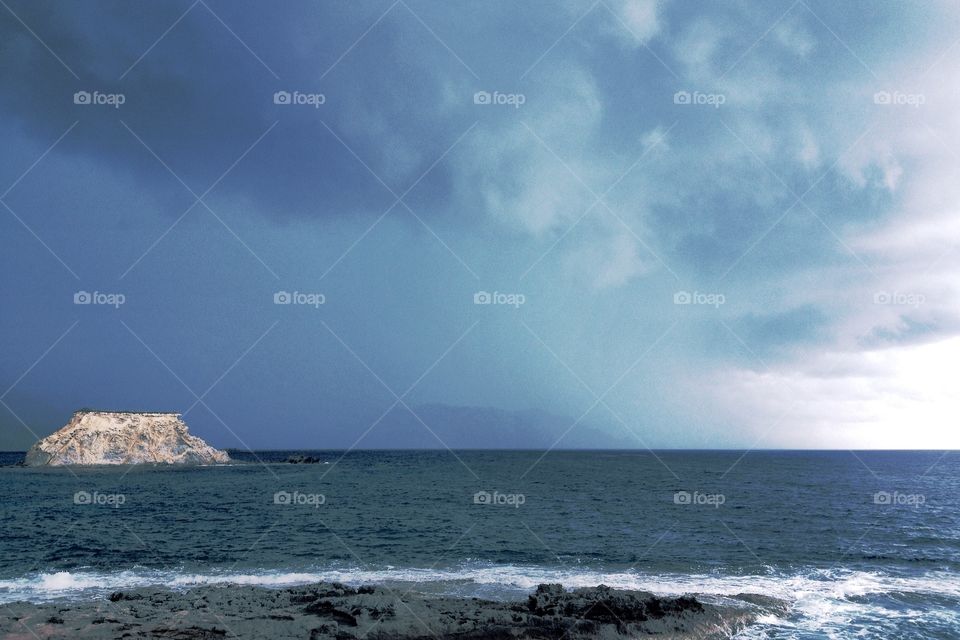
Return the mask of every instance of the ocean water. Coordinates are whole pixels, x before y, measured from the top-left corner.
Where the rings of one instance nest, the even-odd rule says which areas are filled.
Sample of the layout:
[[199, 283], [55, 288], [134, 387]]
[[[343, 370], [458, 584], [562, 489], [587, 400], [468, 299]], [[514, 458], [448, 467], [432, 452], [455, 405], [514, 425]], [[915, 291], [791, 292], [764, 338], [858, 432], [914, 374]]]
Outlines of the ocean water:
[[[320, 465], [276, 464], [291, 452], [234, 453], [239, 464], [202, 468], [153, 467], [42, 469], [0, 466], [0, 502], [3, 506], [3, 531], [0, 540], [0, 604], [18, 600], [84, 599], [135, 586], [185, 587], [215, 583], [279, 586], [334, 580], [352, 584], [380, 583], [425, 592], [501, 598], [522, 597], [541, 582], [558, 582], [570, 587], [603, 584], [667, 594], [695, 593], [707, 601], [722, 602], [741, 592], [781, 598], [790, 609], [765, 611], [739, 638], [960, 638], [960, 452], [651, 452], [357, 451], [316, 451]], [[13, 464], [18, 454], [1, 454], [0, 463]]]

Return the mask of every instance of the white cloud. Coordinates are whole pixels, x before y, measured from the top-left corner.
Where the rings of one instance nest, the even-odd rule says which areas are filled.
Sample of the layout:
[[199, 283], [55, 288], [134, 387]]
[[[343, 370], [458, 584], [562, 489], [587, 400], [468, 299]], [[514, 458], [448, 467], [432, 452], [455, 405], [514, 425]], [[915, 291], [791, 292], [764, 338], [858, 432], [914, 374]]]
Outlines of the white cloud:
[[537, 236], [564, 230], [583, 214], [593, 201], [590, 192], [580, 181], [590, 185], [595, 182], [600, 169], [591, 150], [602, 113], [601, 101], [592, 76], [582, 68], [544, 65], [545, 89], [520, 109], [512, 109], [493, 121], [483, 122], [464, 144], [468, 151], [460, 156], [457, 164], [459, 188], [466, 199], [478, 198], [490, 215], [504, 223]]
[[810, 360], [776, 368], [772, 371], [740, 368], [712, 371], [708, 379], [693, 380], [689, 393], [708, 394], [707, 404], [715, 409], [717, 419], [740, 429], [743, 439], [741, 446], [816, 448], [960, 448], [960, 430], [956, 421], [960, 408], [960, 337], [929, 344], [856, 352], [830, 352], [821, 354]]
[[674, 54], [683, 64], [688, 75], [697, 82], [708, 78], [712, 79], [718, 72], [717, 55], [723, 41], [731, 37], [732, 31], [714, 21], [703, 18], [699, 18], [683, 29], [678, 38], [674, 40]]
[[[604, 289], [622, 286], [635, 277], [647, 271], [645, 265], [639, 254], [638, 241], [625, 229], [622, 233], [613, 232], [608, 235], [593, 235], [591, 240], [582, 244], [567, 257], [567, 267], [575, 274], [585, 274], [591, 285], [599, 289]], [[596, 215], [603, 216], [608, 214], [597, 210]]]
[[887, 140], [873, 138], [865, 141], [849, 152], [841, 159], [840, 166], [850, 180], [862, 188], [875, 184], [880, 185], [890, 191], [896, 190], [902, 176], [903, 170], [890, 144]]
[[[646, 271], [636, 238], [600, 204], [595, 204], [595, 193], [602, 193], [627, 167], [605, 155], [602, 145], [598, 145], [603, 105], [593, 77], [585, 69], [567, 64], [545, 65], [541, 73], [547, 92], [529, 100], [520, 112], [508, 113], [505, 119], [482, 125], [467, 144], [469, 151], [457, 166], [460, 192], [477, 196], [488, 214], [505, 224], [545, 242], [544, 249], [576, 224], [575, 228], [550, 255], [577, 279], [599, 289], [623, 286]], [[651, 157], [667, 151], [666, 128], [657, 125], [638, 136], [637, 155], [645, 153]], [[636, 224], [641, 205], [635, 198], [631, 202], [629, 223]]]
[[644, 154], [661, 154], [670, 150], [670, 141], [669, 134], [666, 128], [662, 126], [658, 126], [640, 136], [640, 140]]
[[633, 36], [643, 42], [647, 42], [658, 34], [662, 28], [660, 16], [660, 0], [620, 0], [613, 3], [614, 9]]
[[801, 23], [797, 13], [790, 13], [787, 17], [780, 21], [772, 32], [776, 42], [793, 54], [803, 57], [811, 53], [815, 47], [815, 38]]
[[606, 0], [606, 6], [596, 5], [593, 0], [565, 0], [557, 5], [563, 9], [571, 21], [580, 19], [586, 12], [602, 19], [601, 35], [612, 39], [627, 47], [639, 47], [662, 35], [664, 30], [663, 9], [668, 0]]
[[[688, 379], [685, 392], [706, 395], [705, 405], [716, 409], [715, 420], [738, 430], [745, 439], [740, 446], [826, 447], [847, 448], [955, 448], [960, 446], [960, 335], [960, 181], [960, 120], [953, 88], [960, 82], [960, 64], [945, 59], [925, 78], [893, 69], [877, 69], [879, 76], [894, 79], [879, 86], [872, 80], [837, 94], [823, 104], [815, 125], [800, 125], [798, 161], [802, 166], [816, 162], [825, 143], [840, 153], [852, 140], [831, 140], [824, 134], [846, 121], [849, 139], [873, 124], [869, 134], [840, 157], [836, 171], [850, 182], [836, 193], [875, 195], [861, 200], [867, 211], [820, 210], [834, 231], [868, 266], [847, 255], [845, 265], [815, 266], [780, 283], [794, 304], [809, 302], [835, 311], [834, 342], [802, 348], [785, 361], [774, 361], [771, 367], [715, 367], [708, 376]], [[873, 104], [873, 92], [880, 90], [922, 97], [922, 104]], [[906, 69], [929, 69], [939, 55], [926, 55], [901, 63]], [[831, 187], [825, 183], [823, 195], [830, 196]], [[758, 142], [759, 154], [768, 150]]]

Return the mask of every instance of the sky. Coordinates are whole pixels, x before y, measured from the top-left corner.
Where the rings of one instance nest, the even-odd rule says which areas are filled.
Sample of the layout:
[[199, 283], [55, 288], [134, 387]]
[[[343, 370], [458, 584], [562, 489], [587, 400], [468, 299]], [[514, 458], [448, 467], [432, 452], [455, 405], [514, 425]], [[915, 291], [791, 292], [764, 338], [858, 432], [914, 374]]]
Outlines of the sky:
[[78, 407], [180, 411], [193, 432], [217, 446], [238, 448], [474, 446], [713, 448], [959, 448], [960, 401], [960, 150], [960, 9], [955, 2], [680, 2], [648, 0], [283, 2], [205, 0], [152, 3], [1, 0], [0, 22], [0, 449], [21, 449], [62, 426]]

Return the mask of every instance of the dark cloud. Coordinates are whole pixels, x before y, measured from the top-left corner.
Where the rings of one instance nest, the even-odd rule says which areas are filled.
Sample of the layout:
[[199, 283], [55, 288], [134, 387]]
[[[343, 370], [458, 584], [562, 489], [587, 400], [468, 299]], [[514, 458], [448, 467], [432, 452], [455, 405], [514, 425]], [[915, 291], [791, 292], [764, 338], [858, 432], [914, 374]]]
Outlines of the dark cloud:
[[[44, 42], [35, 37], [9, 13], [0, 14], [3, 90], [0, 110], [44, 145], [52, 144], [75, 120], [80, 123], [63, 142], [60, 151], [97, 158], [107, 181], [114, 172], [132, 174], [151, 190], [182, 192], [183, 188], [143, 146], [148, 146], [197, 194], [203, 193], [269, 129], [277, 124], [217, 188], [217, 193], [243, 196], [269, 217], [378, 214], [395, 199], [375, 175], [399, 195], [454, 142], [436, 131], [463, 131], [470, 125], [469, 94], [445, 95], [451, 83], [473, 78], [409, 13], [397, 8], [335, 66], [336, 58], [349, 47], [344, 27], [361, 27], [363, 10], [346, 24], [336, 22], [340, 11], [325, 3], [236, 12], [229, 5], [211, 4], [216, 16], [199, 3], [150, 50], [152, 44], [190, 5], [156, 5], [135, 11], [128, 5], [62, 5], [15, 3], [11, 8]], [[121, 107], [73, 104], [77, 91], [124, 95]], [[276, 90], [325, 96], [321, 106], [273, 104]], [[301, 17], [318, 27], [310, 42], [327, 43], [303, 49], [289, 39]], [[443, 186], [445, 168], [440, 166], [423, 187]], [[287, 38], [264, 37], [284, 32]], [[62, 59], [62, 65], [44, 43]]]
[[934, 318], [926, 317], [922, 319], [906, 314], [900, 314], [893, 324], [888, 324], [875, 326], [865, 335], [858, 339], [859, 346], [870, 349], [915, 345], [924, 344], [955, 335], [960, 331], [960, 322], [955, 318], [942, 317]]
[[828, 338], [831, 317], [822, 309], [809, 304], [792, 309], [766, 314], [753, 313], [742, 317], [733, 324], [734, 328], [753, 349], [762, 353], [781, 353], [799, 345], [808, 344]]

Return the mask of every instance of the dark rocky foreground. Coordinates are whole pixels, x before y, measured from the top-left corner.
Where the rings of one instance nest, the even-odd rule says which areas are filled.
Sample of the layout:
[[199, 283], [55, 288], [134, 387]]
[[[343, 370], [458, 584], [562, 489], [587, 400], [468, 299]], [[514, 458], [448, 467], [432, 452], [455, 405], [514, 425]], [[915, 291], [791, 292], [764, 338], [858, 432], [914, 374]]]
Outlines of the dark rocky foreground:
[[467, 640], [492, 639], [551, 639], [652, 637], [684, 639], [728, 637], [752, 619], [748, 602], [742, 608], [705, 605], [693, 597], [660, 598], [646, 592], [616, 590], [604, 586], [566, 591], [559, 585], [541, 585], [527, 601], [501, 602], [449, 597], [433, 597], [376, 587], [352, 588], [337, 584], [318, 584], [277, 590], [245, 586], [208, 586], [180, 592], [152, 588], [118, 593], [97, 602], [32, 604], [19, 602], [0, 608], [0, 638], [29, 640], [53, 638], [167, 638], [179, 640], [234, 638], [308, 639], [333, 638], [407, 639], [452, 638]]

